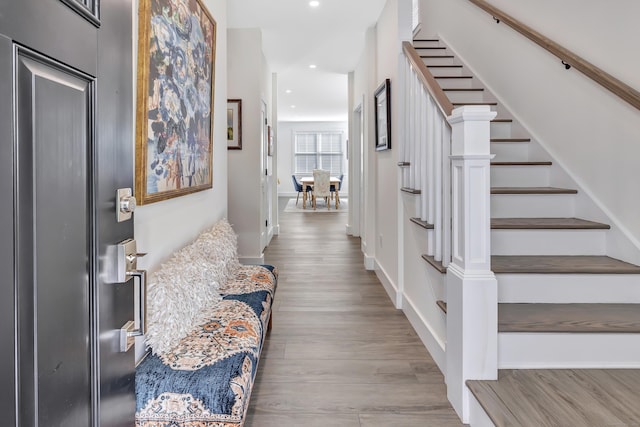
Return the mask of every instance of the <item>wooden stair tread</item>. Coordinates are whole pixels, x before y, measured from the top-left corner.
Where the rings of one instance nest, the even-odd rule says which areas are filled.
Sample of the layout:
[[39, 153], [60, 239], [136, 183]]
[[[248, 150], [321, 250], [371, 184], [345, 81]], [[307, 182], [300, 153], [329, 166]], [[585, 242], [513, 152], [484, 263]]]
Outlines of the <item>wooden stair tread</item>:
[[[498, 308], [498, 331], [506, 333], [526, 332], [537, 333], [640, 333], [640, 311], [637, 304], [582, 304], [515, 303], [499, 303]], [[443, 312], [447, 314], [447, 303], [439, 300], [435, 302]]]
[[438, 39], [414, 39], [413, 42], [437, 42], [440, 40]]
[[460, 65], [427, 65], [428, 68], [461, 68], [464, 66]]
[[398, 162], [397, 166], [398, 165], [400, 167], [406, 167], [410, 166], [411, 163], [409, 162]]
[[500, 118], [495, 118], [490, 122], [499, 123], [512, 123], [513, 121], [512, 119]]
[[[416, 47], [414, 46], [415, 49], [436, 49], [443, 50], [447, 48], [443, 46], [421, 47]], [[423, 41], [429, 41], [427, 40], [420, 40]], [[438, 41], [436, 40], [429, 40], [432, 41]]]
[[518, 426], [523, 427], [555, 426], [583, 426], [592, 427], [610, 425], [635, 425], [640, 418], [640, 405], [636, 405], [640, 398], [640, 370], [624, 369], [605, 370], [601, 369], [554, 369], [552, 370], [499, 370], [497, 381], [466, 381], [468, 387], [496, 427]]
[[411, 219], [410, 217], [410, 221], [419, 226], [426, 229], [434, 229], [434, 225], [422, 220], [419, 218], [412, 217]]
[[640, 306], [636, 304], [607, 304], [593, 303], [589, 304], [579, 303], [570, 304], [528, 303], [498, 304], [498, 332], [570, 333], [640, 333]]
[[[497, 274], [640, 274], [640, 267], [617, 259], [605, 256], [532, 255], [508, 256], [494, 254], [491, 258], [491, 270]], [[447, 273], [441, 262], [428, 255], [422, 255], [423, 259], [441, 273]]]
[[422, 255], [422, 258], [433, 267], [441, 273], [445, 274], [447, 269], [446, 269], [440, 261], [436, 261], [434, 257], [432, 256], [426, 255]]
[[491, 187], [491, 194], [557, 194], [577, 194], [577, 190], [573, 189], [560, 188], [552, 187]]
[[435, 79], [471, 79], [474, 77], [472, 76], [434, 76]]
[[605, 256], [570, 256], [546, 255], [540, 256], [536, 255], [506, 256], [492, 256], [491, 261], [491, 268], [494, 273], [499, 274], [511, 273], [512, 274], [640, 274], [640, 266], [632, 264], [613, 258]]
[[491, 218], [491, 228], [494, 229], [610, 229], [610, 225], [576, 218]]
[[529, 138], [492, 138], [491, 137], [490, 142], [495, 143], [499, 143], [518, 142], [529, 142], [532, 140]]
[[402, 186], [401, 191], [404, 192], [412, 194], [421, 194], [421, 190], [404, 187], [403, 188]]
[[450, 59], [455, 57], [452, 55], [420, 55], [420, 57], [424, 59], [441, 58], [445, 58]]
[[553, 162], [549, 161], [525, 161], [521, 162], [490, 162], [491, 166], [551, 166]]
[[456, 103], [452, 103], [453, 106], [468, 106], [466, 105], [473, 106], [480, 106], [484, 105], [493, 106], [497, 105], [497, 102], [458, 102]]
[[444, 88], [443, 91], [446, 92], [481, 92], [485, 90], [482, 88]]

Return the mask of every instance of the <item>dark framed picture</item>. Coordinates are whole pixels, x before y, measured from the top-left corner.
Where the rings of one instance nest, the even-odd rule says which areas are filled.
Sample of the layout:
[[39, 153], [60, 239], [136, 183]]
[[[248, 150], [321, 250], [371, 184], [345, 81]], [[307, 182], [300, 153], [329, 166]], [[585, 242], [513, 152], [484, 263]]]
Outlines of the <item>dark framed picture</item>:
[[227, 149], [242, 149], [242, 101], [239, 99], [228, 99], [227, 104]]
[[268, 140], [267, 138], [268, 146], [268, 156], [273, 156], [275, 151], [273, 134], [272, 129], [272, 128], [269, 124], [268, 129]]
[[213, 144], [213, 111], [216, 39], [216, 23], [201, 0], [140, 0], [138, 50], [136, 156], [136, 198], [140, 204], [147, 204], [212, 188]]
[[374, 94], [375, 110], [375, 136], [376, 134], [375, 147], [376, 151], [379, 151], [391, 149], [391, 106], [390, 83], [390, 79], [386, 79], [384, 83], [377, 88]]

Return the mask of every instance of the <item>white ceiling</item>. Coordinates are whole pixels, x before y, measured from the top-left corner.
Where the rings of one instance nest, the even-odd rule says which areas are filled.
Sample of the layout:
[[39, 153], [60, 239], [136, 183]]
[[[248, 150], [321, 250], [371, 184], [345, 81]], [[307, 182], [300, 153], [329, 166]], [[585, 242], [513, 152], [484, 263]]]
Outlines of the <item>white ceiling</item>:
[[[278, 76], [278, 116], [280, 121], [346, 121], [348, 114], [348, 72], [353, 71], [363, 52], [366, 29], [375, 24], [387, 0], [319, 0], [320, 5], [314, 8], [309, 5], [309, 0], [228, 0], [228, 28], [260, 28], [262, 32], [264, 53], [271, 68]], [[310, 64], [316, 64], [316, 69], [309, 69]]]

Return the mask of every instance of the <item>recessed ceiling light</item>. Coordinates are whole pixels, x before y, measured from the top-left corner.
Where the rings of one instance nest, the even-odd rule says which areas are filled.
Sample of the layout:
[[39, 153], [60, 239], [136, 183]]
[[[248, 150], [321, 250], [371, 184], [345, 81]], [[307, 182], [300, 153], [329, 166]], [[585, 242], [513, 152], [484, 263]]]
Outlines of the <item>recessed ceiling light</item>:
[[318, 67], [314, 64], [310, 64], [312, 65], [309, 65], [309, 68], [314, 69]]
[[295, 105], [291, 105], [290, 108], [294, 109], [297, 107]]
[[309, 4], [312, 7], [318, 7], [320, 3], [319, 1], [313, 0], [314, 1], [310, 1]]
[[284, 91], [286, 92], [284, 93], [290, 94], [292, 91], [290, 89], [288, 89]]

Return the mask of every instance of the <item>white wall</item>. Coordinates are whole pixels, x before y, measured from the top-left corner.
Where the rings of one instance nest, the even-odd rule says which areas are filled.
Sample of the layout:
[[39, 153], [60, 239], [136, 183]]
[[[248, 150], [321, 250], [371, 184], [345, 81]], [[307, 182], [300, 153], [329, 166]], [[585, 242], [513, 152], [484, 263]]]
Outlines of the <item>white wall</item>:
[[[369, 161], [375, 163], [375, 187], [376, 195], [375, 208], [377, 213], [375, 242], [376, 262], [378, 267], [397, 290], [400, 286], [398, 279], [398, 245], [399, 241], [398, 226], [398, 194], [399, 190], [397, 158], [398, 149], [393, 147], [399, 143], [399, 128], [401, 121], [399, 115], [399, 87], [398, 59], [401, 51], [401, 45], [399, 37], [398, 19], [399, 15], [398, 10], [402, 0], [388, 0], [378, 21], [376, 29], [376, 58], [377, 84], [381, 84], [387, 78], [391, 80], [391, 145], [392, 149], [373, 153]], [[372, 148], [375, 144], [371, 141], [367, 144]], [[373, 131], [372, 136], [376, 137]]]
[[[636, 247], [640, 247], [640, 223], [637, 219], [640, 211], [640, 168], [636, 165], [640, 154], [640, 112], [573, 69], [566, 71], [557, 58], [503, 24], [497, 25], [489, 15], [466, 0], [421, 0], [422, 36], [440, 35], [486, 84], [502, 103], [506, 105], [540, 143], [609, 217], [615, 228], [626, 234]], [[550, 38], [554, 39], [633, 87], [640, 90], [640, 57], [637, 45], [640, 35], [637, 18], [640, 14], [640, 3], [632, 0], [605, 2], [570, 0], [561, 2], [546, 0], [531, 2], [520, 0], [492, 0], [491, 2]], [[614, 232], [607, 240], [609, 254], [623, 258], [629, 256]]]
[[[227, 9], [225, 0], [205, 0], [205, 4], [216, 21], [217, 27], [215, 73], [213, 136], [214, 140], [213, 167], [213, 188], [208, 190], [177, 198], [138, 207], [134, 215], [135, 237], [138, 243], [138, 250], [149, 254], [140, 260], [139, 267], [153, 271], [177, 249], [192, 241], [199, 233], [227, 215], [227, 160], [226, 137], [227, 63]], [[136, 27], [133, 34], [137, 34]], [[134, 155], [134, 146], [131, 153]]]
[[344, 197], [348, 195], [348, 163], [346, 159], [346, 141], [348, 137], [348, 129], [347, 122], [294, 122], [282, 121], [278, 123], [278, 139], [277, 143], [278, 159], [278, 178], [280, 182], [278, 186], [278, 195], [283, 196], [295, 197], [297, 193], [294, 188], [291, 176], [295, 173], [294, 156], [294, 152], [295, 132], [334, 131], [343, 132], [343, 149], [345, 153], [344, 162], [344, 170], [345, 176], [339, 196]]
[[262, 262], [263, 250], [261, 238], [264, 228], [265, 213], [263, 205], [262, 181], [264, 174], [264, 168], [262, 136], [261, 108], [263, 100], [267, 103], [267, 108], [270, 109], [271, 99], [271, 79], [266, 77], [270, 73], [262, 52], [262, 36], [259, 29], [229, 29], [227, 33], [229, 54], [228, 61], [228, 99], [242, 99], [242, 150], [228, 150], [228, 172], [229, 190], [228, 194], [229, 220], [238, 235], [238, 250], [241, 261], [248, 263]]

